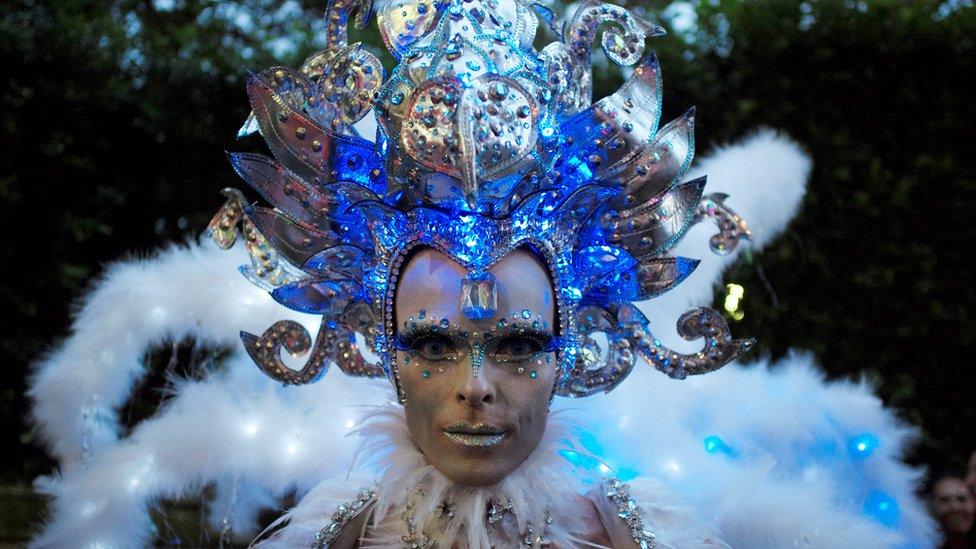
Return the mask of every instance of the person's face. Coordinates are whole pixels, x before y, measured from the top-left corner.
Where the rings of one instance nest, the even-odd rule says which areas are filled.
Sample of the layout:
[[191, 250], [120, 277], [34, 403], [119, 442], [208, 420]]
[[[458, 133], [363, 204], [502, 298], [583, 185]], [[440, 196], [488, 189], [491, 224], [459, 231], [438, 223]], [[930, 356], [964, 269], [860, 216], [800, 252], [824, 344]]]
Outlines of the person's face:
[[947, 477], [939, 480], [935, 485], [933, 491], [933, 509], [935, 516], [946, 534], [963, 534], [969, 532], [973, 524], [976, 507], [976, 501], [963, 480], [952, 477]]
[[471, 320], [461, 312], [461, 288], [467, 270], [437, 250], [426, 249], [417, 253], [402, 270], [395, 300], [395, 347], [400, 379], [405, 399], [405, 415], [411, 439], [437, 470], [456, 483], [475, 487], [497, 484], [520, 465], [537, 446], [546, 428], [550, 397], [555, 378], [554, 300], [548, 272], [539, 260], [527, 251], [515, 250], [490, 268], [497, 291], [497, 314], [485, 320]]
[[966, 482], [972, 495], [976, 496], [976, 449], [970, 455], [967, 468]]

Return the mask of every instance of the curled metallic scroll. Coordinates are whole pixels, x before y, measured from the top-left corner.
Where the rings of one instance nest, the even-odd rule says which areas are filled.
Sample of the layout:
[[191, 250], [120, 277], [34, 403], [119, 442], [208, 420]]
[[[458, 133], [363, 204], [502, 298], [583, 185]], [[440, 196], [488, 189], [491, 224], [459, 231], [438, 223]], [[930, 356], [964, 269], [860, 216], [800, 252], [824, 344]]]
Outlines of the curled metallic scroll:
[[576, 57], [589, 63], [590, 51], [598, 29], [604, 22], [618, 25], [623, 32], [613, 28], [606, 29], [602, 37], [601, 44], [608, 57], [618, 65], [632, 65], [640, 59], [643, 53], [645, 38], [663, 35], [665, 29], [645, 21], [622, 7], [596, 0], [584, 0], [564, 30], [564, 41], [571, 46]]
[[550, 49], [548, 53], [544, 50], [544, 57], [555, 62], [548, 64], [552, 70], [558, 63], [562, 71], [573, 73], [568, 95], [575, 95], [578, 99], [576, 111], [592, 103], [592, 74], [590, 66], [590, 52], [600, 26], [605, 23], [616, 25], [619, 29], [611, 27], [604, 31], [601, 42], [604, 51], [610, 60], [620, 66], [633, 65], [642, 57], [645, 38], [664, 35], [664, 29], [645, 21], [621, 7], [598, 0], [584, 0], [568, 23], [564, 26], [563, 41], [573, 58], [571, 67], [559, 62], [558, 48]]
[[215, 243], [222, 249], [229, 249], [243, 232], [246, 248], [251, 260], [251, 266], [243, 266], [239, 269], [249, 281], [268, 291], [281, 286], [301, 280], [307, 276], [280, 256], [279, 252], [257, 228], [254, 223], [245, 213], [246, 199], [238, 189], [226, 188], [221, 193], [228, 198], [209, 224], [208, 231]]
[[[288, 320], [276, 322], [259, 337], [243, 331], [240, 336], [250, 357], [266, 375], [285, 384], [300, 385], [317, 381], [327, 370], [330, 363], [335, 363], [347, 375], [358, 377], [380, 377], [386, 375], [382, 365], [370, 363], [363, 355], [355, 339], [355, 332], [347, 323], [350, 317], [361, 318], [364, 313], [361, 308], [354, 306], [350, 308], [352, 314], [345, 314], [341, 322], [324, 316], [319, 331], [313, 346], [308, 331], [299, 323]], [[282, 362], [280, 353], [283, 349], [296, 358], [308, 352], [312, 351], [301, 370], [292, 369]]]
[[354, 15], [354, 23], [357, 29], [364, 29], [368, 23], [372, 9], [372, 0], [330, 0], [325, 11], [326, 19], [326, 42], [328, 47], [340, 48], [346, 46], [348, 42], [348, 20], [350, 15]]
[[707, 218], [713, 219], [719, 228], [719, 232], [711, 237], [709, 241], [710, 247], [713, 252], [720, 255], [724, 255], [734, 250], [741, 239], [751, 239], [751, 231], [746, 221], [724, 203], [728, 195], [723, 193], [712, 193], [702, 197], [697, 209], [694, 221], [696, 223]]
[[[568, 381], [557, 387], [557, 394], [572, 397], [583, 397], [612, 390], [630, 373], [638, 356], [645, 359], [658, 370], [673, 378], [681, 379], [689, 375], [696, 375], [714, 371], [748, 351], [755, 344], [753, 339], [732, 339], [728, 325], [717, 312], [706, 308], [694, 308], [680, 317], [677, 326], [679, 335], [689, 340], [705, 337], [705, 346], [701, 351], [691, 354], [679, 353], [665, 347], [651, 333], [648, 320], [635, 305], [624, 302], [606, 306], [589, 306], [581, 308], [578, 314], [578, 329], [581, 336], [581, 343], [576, 366], [570, 374]], [[607, 335], [608, 349], [602, 354], [599, 345], [592, 335], [601, 332]]]
[[[348, 42], [348, 30], [349, 16], [354, 15], [356, 28], [364, 29], [372, 12], [372, 0], [330, 0], [326, 9], [326, 47], [304, 60], [301, 73], [307, 78], [295, 86], [287, 82], [297, 93], [296, 100], [291, 102], [298, 111], [307, 102], [309, 114], [321, 125], [341, 132], [359, 120], [369, 109], [371, 97], [383, 80], [382, 68], [378, 59], [372, 53], [362, 50], [358, 44], [350, 46]], [[253, 110], [237, 134], [243, 137], [261, 130]], [[278, 88], [277, 93], [284, 95], [286, 90]]]
[[435, 25], [439, 19], [442, 11], [426, 2], [418, 2], [402, 0], [392, 0], [382, 3], [377, 11], [377, 20], [381, 37], [389, 51], [399, 60], [407, 53], [412, 45]]

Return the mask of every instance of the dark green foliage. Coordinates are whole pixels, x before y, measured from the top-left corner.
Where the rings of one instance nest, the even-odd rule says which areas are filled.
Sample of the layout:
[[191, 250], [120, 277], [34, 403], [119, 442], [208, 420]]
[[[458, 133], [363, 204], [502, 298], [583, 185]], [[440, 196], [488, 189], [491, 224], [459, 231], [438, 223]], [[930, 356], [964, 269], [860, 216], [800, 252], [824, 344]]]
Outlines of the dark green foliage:
[[[708, 143], [725, 142], [757, 125], [782, 129], [806, 147], [816, 162], [806, 201], [789, 231], [765, 252], [727, 272], [725, 280], [745, 286], [745, 318], [736, 325], [737, 332], [759, 338], [761, 352], [778, 359], [790, 348], [810, 349], [830, 376], [877, 380], [882, 398], [923, 431], [923, 439], [912, 460], [938, 466], [959, 465], [976, 445], [971, 433], [976, 419], [976, 383], [971, 358], [976, 350], [976, 293], [972, 286], [976, 230], [967, 213], [976, 185], [976, 166], [973, 133], [976, 117], [965, 75], [976, 74], [973, 38], [976, 15], [971, 7], [946, 15], [949, 4], [930, 2], [813, 2], [802, 4], [772, 0], [744, 2], [724, 1], [698, 11], [702, 43], [715, 46], [682, 49], [680, 37], [670, 36], [667, 46], [659, 46], [666, 79], [666, 106], [698, 104], [697, 135]], [[693, 63], [682, 63], [686, 51], [695, 56]], [[762, 282], [763, 273], [776, 297]], [[724, 18], [728, 34], [721, 38]]]
[[[737, 334], [759, 337], [761, 352], [779, 358], [790, 348], [811, 349], [831, 376], [855, 378], [865, 373], [879, 381], [882, 396], [926, 434], [916, 458], [940, 465], [960, 460], [976, 443], [968, 437], [975, 417], [970, 359], [976, 346], [976, 297], [969, 257], [976, 245], [976, 232], [965, 211], [975, 189], [972, 91], [963, 75], [976, 74], [976, 15], [971, 7], [948, 13], [955, 3], [874, 0], [867, 3], [721, 0], [696, 6], [698, 29], [653, 40], [665, 75], [665, 118], [672, 118], [696, 104], [700, 148], [729, 141], [761, 125], [784, 130], [811, 151], [816, 164], [807, 200], [791, 229], [765, 252], [739, 264], [726, 277], [746, 287], [745, 318], [736, 324]], [[22, 420], [28, 405], [23, 395], [28, 364], [68, 328], [69, 303], [89, 286], [104, 262], [129, 253], [146, 253], [162, 243], [199, 232], [222, 201], [218, 190], [237, 183], [222, 151], [242, 149], [233, 136], [247, 113], [242, 70], [294, 64], [321, 45], [320, 4], [245, 0], [235, 3], [172, 0], [173, 9], [157, 10], [163, 2], [50, 0], [46, 2], [0, 0], [0, 56], [7, 64], [0, 90], [0, 246], [5, 264], [0, 289], [5, 331], [0, 353], [5, 370], [0, 410], [3, 417], [3, 480], [22, 484], [51, 468]], [[251, 27], [232, 24], [228, 9], [251, 15]], [[276, 52], [276, 36], [297, 47]], [[601, 79], [604, 94], [620, 78]], [[776, 300], [758, 275], [760, 265]], [[661, 11], [667, 4], [656, 2], [644, 8]]]

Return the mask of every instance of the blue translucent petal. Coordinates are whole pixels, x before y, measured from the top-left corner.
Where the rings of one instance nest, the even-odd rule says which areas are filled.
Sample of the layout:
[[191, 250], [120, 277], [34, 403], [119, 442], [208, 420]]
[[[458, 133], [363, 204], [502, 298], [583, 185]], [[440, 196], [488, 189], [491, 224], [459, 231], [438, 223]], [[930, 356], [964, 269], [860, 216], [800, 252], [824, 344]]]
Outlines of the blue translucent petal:
[[574, 260], [574, 268], [577, 280], [582, 288], [587, 289], [597, 282], [613, 274], [625, 271], [635, 266], [637, 262], [629, 253], [618, 247], [602, 245], [588, 247], [578, 252]]
[[309, 314], [322, 314], [335, 315], [342, 312], [351, 299], [359, 297], [358, 284], [351, 281], [318, 281], [306, 279], [276, 288], [271, 294], [276, 301], [290, 309]]
[[365, 254], [362, 249], [352, 246], [338, 246], [321, 251], [312, 257], [301, 267], [305, 271], [313, 274], [321, 278], [340, 278], [356, 280], [361, 278], [364, 265], [366, 261]]
[[649, 299], [666, 292], [675, 287], [690, 275], [699, 266], [700, 260], [681, 257], [661, 257], [642, 261], [636, 267], [620, 272], [612, 273], [599, 282], [587, 293], [586, 298], [598, 302], [640, 301]]

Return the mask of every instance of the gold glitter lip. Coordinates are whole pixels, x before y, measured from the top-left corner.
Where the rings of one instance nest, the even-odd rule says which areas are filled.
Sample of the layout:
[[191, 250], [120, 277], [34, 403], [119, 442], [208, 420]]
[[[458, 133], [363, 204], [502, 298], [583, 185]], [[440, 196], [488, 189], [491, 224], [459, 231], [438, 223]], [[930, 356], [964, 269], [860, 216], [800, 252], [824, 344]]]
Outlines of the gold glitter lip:
[[491, 424], [483, 424], [474, 425], [464, 422], [456, 422], [449, 425], [443, 429], [444, 434], [453, 441], [464, 446], [472, 448], [486, 448], [495, 446], [501, 443], [507, 435], [507, 432]]

